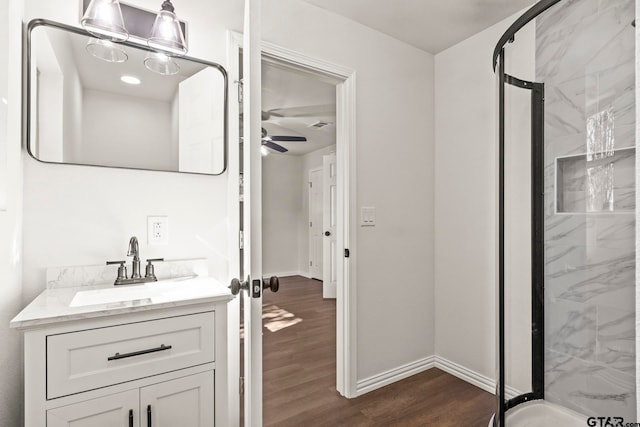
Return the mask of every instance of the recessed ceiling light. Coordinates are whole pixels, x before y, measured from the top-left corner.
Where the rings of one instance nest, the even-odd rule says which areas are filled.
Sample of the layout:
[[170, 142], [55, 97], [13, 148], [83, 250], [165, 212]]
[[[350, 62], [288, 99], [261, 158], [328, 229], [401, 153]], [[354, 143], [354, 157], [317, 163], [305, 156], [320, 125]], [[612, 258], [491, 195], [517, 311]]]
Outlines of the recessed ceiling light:
[[127, 84], [134, 85], [139, 85], [141, 82], [139, 78], [132, 76], [128, 75], [124, 75], [120, 77], [121, 81]]
[[6, 105], [8, 105], [8, 103], [7, 99], [3, 97], [2, 99], [2, 103]]

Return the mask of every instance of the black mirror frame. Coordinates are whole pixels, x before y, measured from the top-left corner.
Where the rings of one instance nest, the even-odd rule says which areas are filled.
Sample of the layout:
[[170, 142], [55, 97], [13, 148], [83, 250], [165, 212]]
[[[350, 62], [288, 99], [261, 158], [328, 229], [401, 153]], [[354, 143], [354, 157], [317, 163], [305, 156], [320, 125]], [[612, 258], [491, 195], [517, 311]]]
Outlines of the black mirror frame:
[[[31, 94], [32, 90], [31, 73], [31, 67], [32, 31], [38, 27], [50, 27], [85, 36], [92, 37], [90, 33], [80, 28], [45, 19], [38, 18], [30, 21], [27, 27], [25, 56], [24, 60], [25, 70], [23, 77], [23, 89], [25, 100], [23, 110], [24, 118], [24, 124], [25, 146], [28, 153], [32, 158], [41, 163], [67, 165], [101, 167], [107, 168], [162, 172], [209, 176], [219, 176], [227, 172], [228, 162], [228, 151], [229, 137], [228, 128], [229, 124], [228, 87], [228, 75], [223, 65], [187, 56], [181, 58], [210, 67], [216, 68], [222, 74], [224, 83], [224, 116], [223, 143], [224, 151], [223, 168], [221, 172], [217, 173], [184, 172], [178, 171], [103, 165], [44, 161], [37, 158], [31, 150]], [[118, 44], [151, 52], [155, 52], [143, 45], [127, 41]]]

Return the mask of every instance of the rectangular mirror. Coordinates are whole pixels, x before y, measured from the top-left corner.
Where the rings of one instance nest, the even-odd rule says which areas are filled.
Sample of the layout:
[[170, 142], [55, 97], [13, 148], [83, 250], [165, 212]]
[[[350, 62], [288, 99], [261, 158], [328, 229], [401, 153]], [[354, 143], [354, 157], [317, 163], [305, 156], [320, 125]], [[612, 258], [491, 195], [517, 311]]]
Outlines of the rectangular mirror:
[[218, 64], [186, 57], [167, 57], [133, 43], [113, 43], [97, 40], [81, 29], [45, 20], [34, 20], [29, 23], [27, 47], [27, 149], [31, 156], [43, 162], [219, 175], [225, 171], [227, 160], [227, 102], [228, 84], [226, 71]]

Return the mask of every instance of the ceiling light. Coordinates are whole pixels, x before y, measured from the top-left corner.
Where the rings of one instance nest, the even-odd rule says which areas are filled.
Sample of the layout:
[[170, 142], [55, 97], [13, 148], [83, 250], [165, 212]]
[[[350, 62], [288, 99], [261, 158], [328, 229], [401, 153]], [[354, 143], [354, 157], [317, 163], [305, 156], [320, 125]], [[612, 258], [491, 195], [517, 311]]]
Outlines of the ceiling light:
[[147, 41], [148, 46], [153, 49], [159, 51], [172, 55], [180, 56], [186, 54], [188, 50], [181, 24], [174, 12], [175, 9], [170, 0], [165, 0], [162, 4], [161, 9], [157, 15], [152, 29], [150, 38]]
[[8, 105], [8, 101], [7, 99], [3, 97], [2, 99], [2, 103], [6, 105]]
[[263, 157], [268, 155], [269, 153], [268, 148], [263, 145], [262, 147], [261, 145], [261, 150], [260, 150]]
[[174, 75], [178, 73], [180, 69], [179, 65], [170, 57], [163, 53], [155, 52], [151, 52], [146, 55], [144, 62], [146, 68], [158, 74], [165, 75]]
[[121, 9], [118, 0], [91, 0], [81, 20], [82, 25], [86, 31], [99, 38], [119, 42], [125, 41], [129, 38], [129, 34], [125, 27]]
[[106, 62], [119, 63], [124, 62], [129, 58], [123, 47], [108, 40], [106, 40], [91, 38], [87, 44], [86, 49], [91, 55]]
[[128, 75], [124, 75], [120, 78], [122, 82], [123, 82], [130, 85], [138, 85], [142, 82], [141, 81], [139, 78], [132, 76]]

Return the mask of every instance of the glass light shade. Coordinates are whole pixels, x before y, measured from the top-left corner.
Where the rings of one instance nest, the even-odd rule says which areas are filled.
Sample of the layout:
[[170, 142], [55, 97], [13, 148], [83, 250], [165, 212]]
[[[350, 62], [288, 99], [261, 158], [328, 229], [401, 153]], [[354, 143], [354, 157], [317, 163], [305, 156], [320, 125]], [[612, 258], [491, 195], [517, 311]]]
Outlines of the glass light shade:
[[186, 54], [188, 50], [184, 35], [179, 20], [173, 11], [173, 7], [169, 1], [165, 1], [162, 6], [162, 10], [159, 11], [155, 20], [150, 37], [147, 41], [148, 46], [155, 50], [165, 52], [171, 55], [181, 56]]
[[120, 42], [125, 41], [129, 38], [129, 34], [125, 27], [121, 9], [118, 0], [91, 0], [91, 1], [81, 20], [82, 27], [96, 37], [107, 40]]
[[93, 56], [106, 62], [119, 63], [126, 62], [128, 58], [128, 55], [122, 46], [113, 43], [107, 40], [93, 38], [89, 40], [86, 46], [86, 50]]
[[163, 53], [148, 53], [144, 61], [145, 67], [151, 71], [163, 75], [174, 75], [178, 73], [180, 69], [179, 65], [169, 56]]

